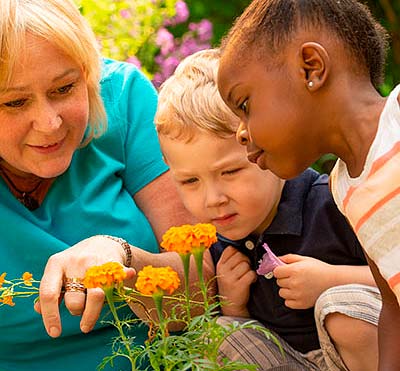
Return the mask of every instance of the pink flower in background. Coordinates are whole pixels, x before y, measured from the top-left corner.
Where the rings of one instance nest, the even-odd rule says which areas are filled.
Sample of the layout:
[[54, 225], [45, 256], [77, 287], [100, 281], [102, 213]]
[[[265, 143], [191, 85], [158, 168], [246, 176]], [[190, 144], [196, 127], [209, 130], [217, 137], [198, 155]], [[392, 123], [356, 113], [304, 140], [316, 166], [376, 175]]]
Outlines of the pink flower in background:
[[165, 27], [158, 29], [156, 40], [156, 45], [161, 47], [160, 48], [161, 52], [162, 55], [166, 55], [171, 52], [174, 48], [174, 37]]
[[120, 16], [125, 19], [131, 18], [131, 13], [129, 9], [124, 9], [120, 11]]
[[189, 10], [187, 4], [182, 0], [180, 0], [176, 2], [175, 6], [176, 14], [173, 18], [169, 19], [166, 20], [164, 24], [167, 26], [173, 26], [187, 21], [189, 17]]
[[203, 19], [198, 23], [190, 23], [188, 27], [189, 29], [190, 30], [196, 32], [198, 37], [199, 41], [203, 42], [207, 42], [212, 38], [213, 32], [213, 27], [212, 23], [208, 20], [207, 19]]
[[130, 57], [126, 60], [127, 62], [132, 64], [139, 68], [140, 69], [142, 65], [141, 64], [140, 60], [135, 56], [132, 56]]
[[273, 276], [273, 270], [278, 266], [286, 264], [280, 260], [272, 251], [266, 243], [264, 243], [263, 246], [266, 251], [263, 256], [261, 260], [258, 262], [260, 263], [258, 268], [255, 272], [259, 275], [263, 275], [268, 279], [272, 278]]
[[172, 18], [165, 21], [164, 26], [157, 31], [156, 40], [156, 45], [160, 48], [159, 52], [154, 59], [156, 67], [152, 81], [157, 89], [168, 77], [172, 75], [180, 61], [186, 57], [198, 51], [211, 47], [211, 40], [213, 33], [212, 23], [208, 20], [204, 19], [197, 23], [193, 22], [189, 23], [187, 31], [180, 36], [176, 36], [166, 27], [176, 25], [187, 21], [189, 17], [189, 10], [184, 0], [178, 0], [175, 7], [176, 11], [176, 15]]

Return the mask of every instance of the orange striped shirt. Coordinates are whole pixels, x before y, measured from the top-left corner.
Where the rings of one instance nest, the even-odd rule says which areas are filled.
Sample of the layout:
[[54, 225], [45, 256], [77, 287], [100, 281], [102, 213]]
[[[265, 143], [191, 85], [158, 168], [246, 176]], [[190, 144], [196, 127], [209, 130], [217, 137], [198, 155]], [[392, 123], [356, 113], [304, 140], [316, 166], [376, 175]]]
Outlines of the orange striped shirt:
[[339, 160], [331, 174], [331, 186], [334, 199], [342, 213], [347, 217], [368, 256], [376, 263], [382, 275], [389, 283], [392, 288], [400, 282], [400, 108], [397, 98], [400, 91], [399, 85], [388, 98], [380, 119], [376, 136], [368, 154], [364, 169], [360, 176], [356, 178], [351, 178], [343, 161]]

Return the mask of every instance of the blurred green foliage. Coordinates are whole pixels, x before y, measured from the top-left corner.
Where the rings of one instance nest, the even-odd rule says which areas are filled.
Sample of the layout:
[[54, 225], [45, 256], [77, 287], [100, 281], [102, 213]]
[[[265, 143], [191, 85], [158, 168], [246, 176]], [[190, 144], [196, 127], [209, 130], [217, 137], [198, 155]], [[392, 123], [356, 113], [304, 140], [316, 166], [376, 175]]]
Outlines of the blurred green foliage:
[[165, 20], [174, 16], [176, 12], [175, 9], [176, 0], [75, 0], [80, 7], [81, 13], [87, 18], [99, 40], [101, 46], [102, 54], [106, 57], [111, 57], [118, 60], [128, 60], [135, 57], [141, 61], [141, 65], [144, 72], [151, 76], [150, 70], [154, 65], [154, 57], [158, 53], [159, 49], [155, 42], [156, 31], [162, 26]]

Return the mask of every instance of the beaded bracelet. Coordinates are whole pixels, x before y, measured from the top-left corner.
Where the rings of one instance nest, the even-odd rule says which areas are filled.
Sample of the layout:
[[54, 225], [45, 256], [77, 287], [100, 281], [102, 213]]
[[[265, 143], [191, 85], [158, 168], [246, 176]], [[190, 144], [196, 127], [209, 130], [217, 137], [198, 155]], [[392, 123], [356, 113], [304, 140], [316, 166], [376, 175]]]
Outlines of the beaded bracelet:
[[125, 240], [121, 238], [112, 236], [110, 235], [101, 235], [114, 241], [119, 243], [123, 248], [125, 252], [126, 257], [124, 266], [131, 267], [132, 261], [132, 252], [130, 244]]

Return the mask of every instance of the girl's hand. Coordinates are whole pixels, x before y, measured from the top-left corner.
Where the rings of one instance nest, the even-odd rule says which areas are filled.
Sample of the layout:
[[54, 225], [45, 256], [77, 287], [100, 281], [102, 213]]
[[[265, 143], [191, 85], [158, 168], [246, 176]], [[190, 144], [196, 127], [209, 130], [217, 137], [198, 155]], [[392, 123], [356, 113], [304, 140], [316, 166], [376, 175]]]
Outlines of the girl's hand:
[[219, 294], [222, 298], [222, 313], [225, 315], [243, 317], [248, 317], [247, 303], [249, 298], [251, 284], [256, 281], [257, 275], [250, 267], [250, 262], [247, 256], [246, 256], [233, 247], [229, 246], [223, 252], [216, 268], [218, 288]]
[[[68, 291], [64, 293], [63, 287], [67, 278], [83, 279], [88, 268], [106, 263], [112, 261], [123, 263], [125, 258], [124, 251], [119, 243], [103, 236], [95, 236], [84, 240], [65, 250], [50, 257], [47, 263], [40, 285], [39, 300], [34, 307], [36, 311], [42, 315], [44, 325], [48, 334], [52, 337], [58, 337], [62, 330], [60, 318], [59, 307], [60, 302], [64, 299], [65, 305], [72, 315], [82, 315], [80, 326], [82, 332], [88, 332], [92, 330], [99, 317], [104, 304], [105, 296], [101, 288], [88, 289], [86, 293], [83, 291]], [[131, 279], [135, 274], [134, 268], [125, 268], [127, 275], [127, 280]]]
[[286, 306], [293, 309], [305, 309], [312, 308], [320, 294], [331, 286], [332, 265], [326, 263], [314, 258], [310, 257], [293, 254], [288, 254], [280, 257], [281, 260], [287, 264], [275, 268], [273, 272], [278, 284], [280, 287], [279, 294], [285, 301]]

